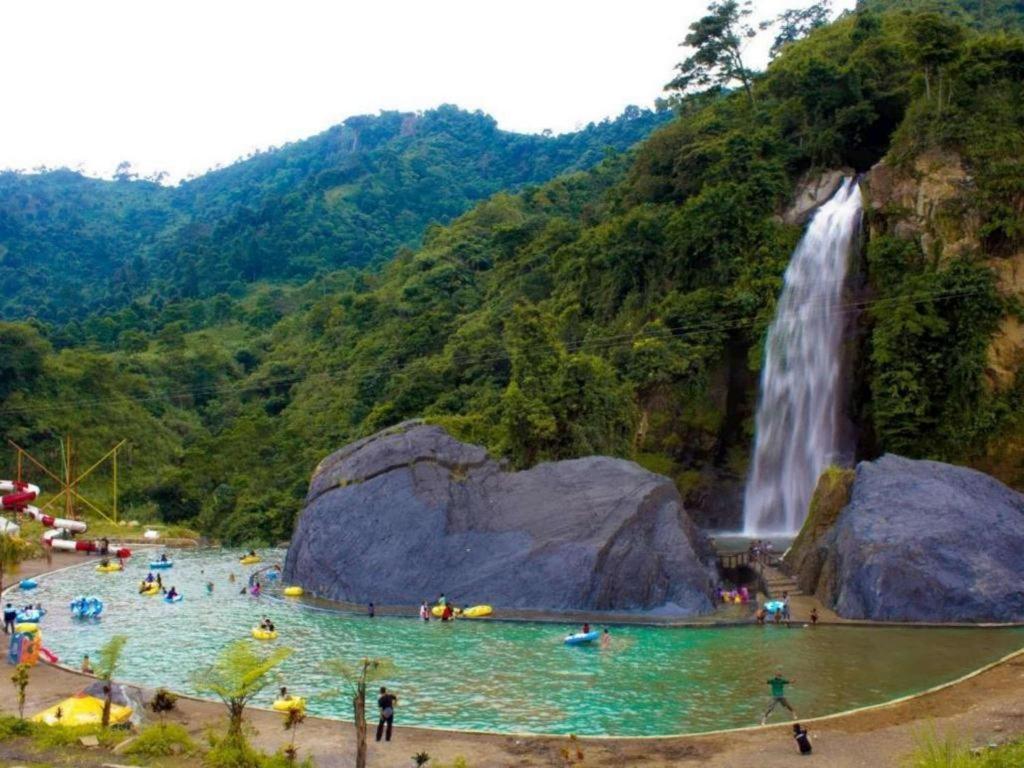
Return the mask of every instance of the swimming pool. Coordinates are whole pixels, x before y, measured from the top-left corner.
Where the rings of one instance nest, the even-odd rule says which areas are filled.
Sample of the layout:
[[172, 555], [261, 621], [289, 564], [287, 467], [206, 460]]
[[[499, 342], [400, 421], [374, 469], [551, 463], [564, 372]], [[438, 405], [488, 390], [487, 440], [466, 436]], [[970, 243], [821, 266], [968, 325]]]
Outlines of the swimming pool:
[[[95, 558], [78, 567], [39, 577], [39, 587], [23, 597], [51, 610], [42, 623], [45, 644], [72, 667], [116, 633], [129, 636], [118, 678], [126, 682], [192, 692], [191, 676], [234, 639], [249, 638], [249, 630], [265, 615], [272, 618], [280, 633], [278, 644], [294, 648], [296, 652], [280, 669], [281, 682], [308, 699], [310, 713], [349, 719], [351, 703], [337, 691], [341, 686], [321, 669], [324, 660], [385, 656], [396, 664], [392, 678], [382, 682], [400, 693], [399, 721], [404, 724], [502, 732], [635, 736], [683, 733], [756, 724], [769, 699], [766, 681], [779, 665], [795, 685], [786, 694], [803, 718], [881, 702], [949, 681], [1024, 646], [1024, 630], [750, 626], [713, 628], [613, 627], [613, 648], [565, 647], [561, 640], [575, 625], [470, 621], [452, 623], [331, 613], [307, 609], [298, 604], [239, 595], [248, 573], [260, 566], [240, 567], [235, 550], [173, 550], [174, 568], [162, 573], [165, 585], [175, 585], [186, 597], [178, 605], [136, 594], [151, 555], [140, 552], [121, 574], [97, 574]], [[106, 603], [101, 621], [82, 624], [71, 619], [67, 604], [78, 594], [98, 594]], [[256, 704], [268, 705], [274, 696], [271, 688]], [[207, 579], [216, 583], [213, 595], [204, 593]], [[264, 565], [274, 560], [264, 552]]]

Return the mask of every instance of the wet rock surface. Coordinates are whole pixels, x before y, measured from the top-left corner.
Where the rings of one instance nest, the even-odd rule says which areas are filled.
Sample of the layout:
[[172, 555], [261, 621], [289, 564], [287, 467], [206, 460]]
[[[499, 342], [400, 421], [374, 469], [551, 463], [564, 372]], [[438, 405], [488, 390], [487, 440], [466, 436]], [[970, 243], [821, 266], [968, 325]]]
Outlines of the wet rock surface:
[[439, 427], [409, 422], [356, 442], [325, 458], [316, 471], [287, 555], [284, 579], [320, 596], [341, 601], [410, 604], [433, 600], [442, 592], [458, 604], [490, 603], [498, 607], [562, 610], [654, 611], [685, 616], [713, 610], [714, 556], [705, 537], [691, 522], [672, 481], [628, 461], [599, 456], [542, 464], [525, 471], [509, 472], [479, 447], [458, 442]]
[[840, 513], [833, 527], [818, 540], [797, 577], [802, 587], [811, 589], [842, 617], [875, 620], [947, 622], [1005, 622], [1024, 620], [1024, 496], [985, 474], [963, 467], [886, 455], [875, 461], [858, 464], [849, 503]]

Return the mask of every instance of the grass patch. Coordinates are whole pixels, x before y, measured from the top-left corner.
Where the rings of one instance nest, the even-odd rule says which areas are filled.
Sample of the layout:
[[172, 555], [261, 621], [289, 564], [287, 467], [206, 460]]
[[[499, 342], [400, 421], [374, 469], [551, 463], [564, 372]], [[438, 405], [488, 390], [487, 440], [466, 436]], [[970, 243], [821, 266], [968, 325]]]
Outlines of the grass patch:
[[176, 724], [156, 724], [144, 728], [135, 740], [126, 750], [126, 754], [136, 756], [153, 757], [194, 754], [198, 749], [185, 728]]
[[1024, 764], [1024, 740], [992, 748], [983, 749], [979, 751], [973, 750], [957, 736], [949, 733], [939, 736], [933, 728], [922, 732], [916, 737], [917, 745], [914, 751], [903, 764], [905, 768], [1018, 768]]
[[32, 724], [32, 741], [39, 749], [65, 749], [69, 747], [77, 747], [81, 738], [87, 736], [96, 736], [101, 747], [111, 749], [126, 738], [130, 733], [127, 729], [109, 728], [105, 730], [98, 725], [74, 726], [50, 726], [38, 724]]

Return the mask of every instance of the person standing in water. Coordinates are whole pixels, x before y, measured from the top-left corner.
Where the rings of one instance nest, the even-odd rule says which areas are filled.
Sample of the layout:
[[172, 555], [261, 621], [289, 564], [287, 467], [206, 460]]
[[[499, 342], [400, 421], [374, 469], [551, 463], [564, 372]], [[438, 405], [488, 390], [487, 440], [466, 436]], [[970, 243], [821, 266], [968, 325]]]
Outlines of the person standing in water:
[[385, 740], [389, 742], [391, 741], [394, 714], [394, 709], [397, 704], [398, 698], [397, 696], [388, 692], [385, 686], [380, 687], [380, 696], [378, 700], [378, 706], [380, 713], [380, 717], [376, 733], [376, 741], [380, 742], [386, 726], [386, 733]]
[[777, 669], [774, 677], [766, 682], [771, 688], [772, 701], [762, 717], [761, 725], [765, 725], [770, 714], [777, 706], [781, 706], [788, 710], [792, 715], [793, 720], [797, 720], [797, 714], [785, 697], [785, 686], [792, 684], [789, 680], [782, 677], [781, 669]]
[[368, 618], [375, 618], [375, 607], [373, 602], [368, 602]]
[[425, 622], [429, 622], [431, 612], [425, 599], [421, 604], [419, 611], [419, 615], [421, 619]]
[[611, 648], [611, 639], [609, 631], [607, 628], [604, 628], [601, 636], [600, 643], [600, 648], [603, 650], [607, 650]]

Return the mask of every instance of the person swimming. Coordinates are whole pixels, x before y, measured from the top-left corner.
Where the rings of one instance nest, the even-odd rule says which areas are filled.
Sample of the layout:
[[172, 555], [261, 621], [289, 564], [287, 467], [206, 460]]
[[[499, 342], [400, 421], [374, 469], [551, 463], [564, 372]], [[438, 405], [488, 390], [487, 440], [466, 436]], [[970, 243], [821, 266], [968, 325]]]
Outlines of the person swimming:
[[211, 581], [207, 581], [206, 585], [206, 589], [208, 594], [212, 594], [214, 591], [214, 583]]

